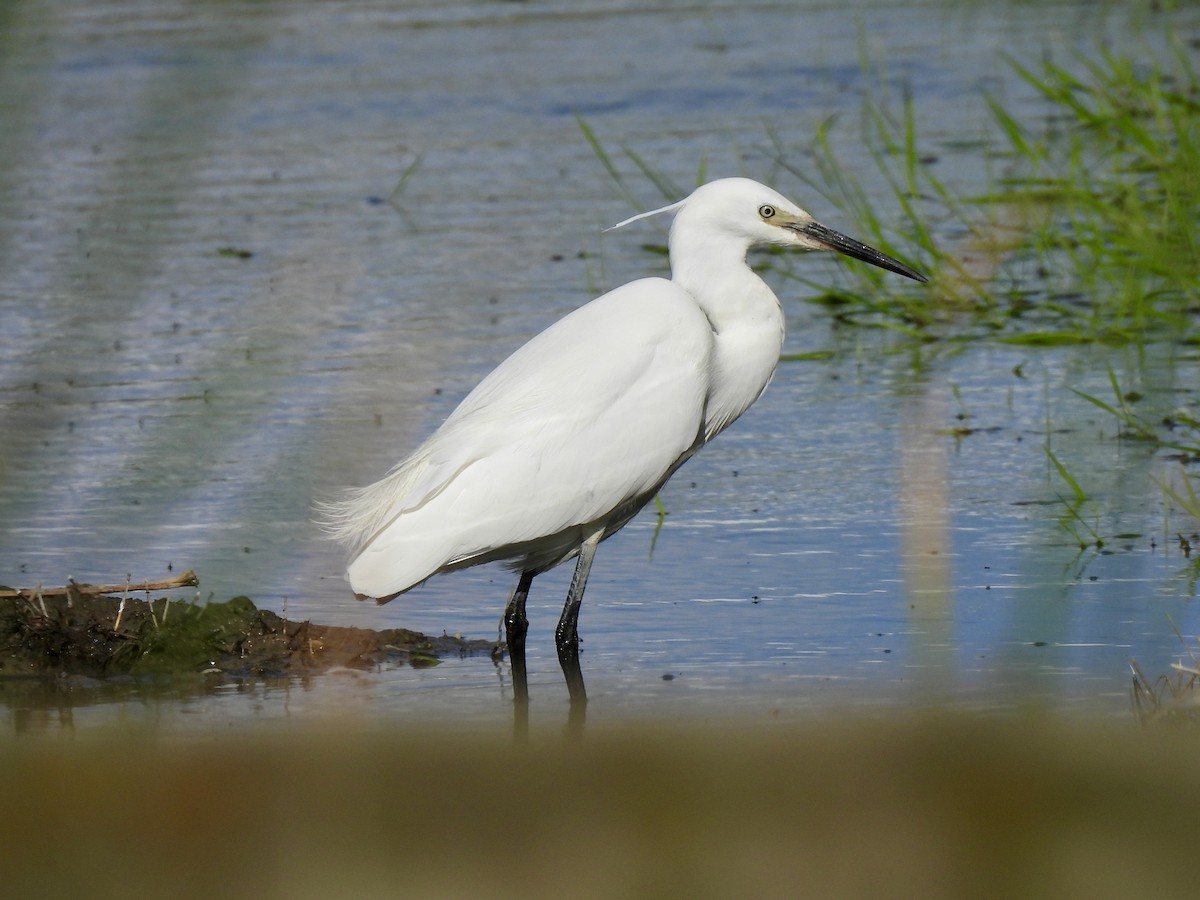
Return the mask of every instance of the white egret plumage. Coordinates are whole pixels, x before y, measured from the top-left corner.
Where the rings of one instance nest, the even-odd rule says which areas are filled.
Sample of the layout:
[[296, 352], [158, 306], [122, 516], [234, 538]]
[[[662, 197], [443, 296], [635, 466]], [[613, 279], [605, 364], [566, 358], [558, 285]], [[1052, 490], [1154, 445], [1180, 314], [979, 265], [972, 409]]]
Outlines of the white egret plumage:
[[757, 399], [775, 372], [784, 336], [784, 316], [776, 295], [746, 263], [748, 249], [760, 245], [835, 251], [919, 281], [925, 277], [900, 262], [828, 228], [774, 190], [743, 177], [708, 182], [679, 203], [630, 218], [620, 226], [662, 212], [674, 212], [669, 241], [671, 278], [647, 277], [614, 289], [564, 317], [526, 343], [486, 376], [425, 442], [377, 483], [351, 491], [321, 510], [329, 534], [353, 548], [347, 576], [356, 595], [388, 601], [436, 574], [503, 559], [521, 576], [504, 612], [510, 655], [523, 657], [526, 596], [534, 576], [575, 557], [579, 559], [555, 638], [574, 698], [583, 699], [577, 656], [577, 616], [596, 546], [626, 524], [695, 452], [740, 416]]

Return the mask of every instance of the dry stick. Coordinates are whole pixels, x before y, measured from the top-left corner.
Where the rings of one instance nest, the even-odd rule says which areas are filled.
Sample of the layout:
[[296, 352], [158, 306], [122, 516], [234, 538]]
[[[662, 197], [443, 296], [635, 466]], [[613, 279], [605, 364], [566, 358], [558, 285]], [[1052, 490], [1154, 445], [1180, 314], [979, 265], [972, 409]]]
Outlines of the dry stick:
[[122, 593], [118, 610], [113, 630], [115, 632], [119, 632], [121, 621], [126, 604], [129, 581], [129, 577], [128, 574], [125, 588]]
[[4, 588], [0, 590], [0, 599], [17, 598], [31, 600], [41, 597], [55, 597], [68, 596], [73, 592], [82, 596], [91, 596], [122, 593], [130, 591], [151, 591], [168, 590], [199, 585], [199, 580], [193, 571], [189, 570], [180, 575], [166, 580], [136, 584], [112, 585], [91, 585], [72, 582], [67, 586], [55, 588], [13, 589]]

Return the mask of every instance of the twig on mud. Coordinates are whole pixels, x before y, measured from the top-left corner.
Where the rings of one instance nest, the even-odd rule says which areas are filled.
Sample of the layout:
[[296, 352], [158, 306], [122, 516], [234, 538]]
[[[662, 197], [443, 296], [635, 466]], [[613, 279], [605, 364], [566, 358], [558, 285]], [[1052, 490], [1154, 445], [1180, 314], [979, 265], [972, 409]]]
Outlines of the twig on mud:
[[127, 600], [128, 587], [130, 575], [127, 575], [126, 586], [122, 593], [115, 622], [113, 629], [114, 633], [119, 632], [121, 621]]
[[30, 589], [0, 589], [0, 599], [15, 598], [31, 600], [48, 597], [94, 596], [98, 595], [124, 593], [131, 591], [151, 591], [168, 590], [199, 585], [199, 579], [191, 569], [179, 575], [165, 580], [132, 584], [127, 582], [122, 585], [93, 585], [77, 583], [72, 580], [67, 586], [56, 588], [44, 588], [40, 586]]

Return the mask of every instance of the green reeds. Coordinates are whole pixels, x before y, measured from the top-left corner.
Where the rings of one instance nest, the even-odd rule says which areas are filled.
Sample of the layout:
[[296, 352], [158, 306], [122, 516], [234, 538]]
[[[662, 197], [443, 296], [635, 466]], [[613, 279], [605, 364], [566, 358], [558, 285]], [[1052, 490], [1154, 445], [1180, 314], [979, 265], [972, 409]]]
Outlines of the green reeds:
[[[1006, 64], [1049, 105], [1036, 123], [1022, 122], [996, 97], [987, 99], [993, 124], [986, 164], [1005, 167], [980, 193], [967, 197], [937, 177], [936, 154], [921, 148], [912, 97], [904, 92], [898, 113], [880, 96], [865, 95], [857, 139], [888, 189], [885, 197], [872, 195], [839, 160], [832, 119], [824, 121], [804, 147], [791, 146], [768, 125], [764, 151], [774, 170], [793, 175], [839, 210], [863, 240], [933, 276], [931, 287], [917, 289], [870, 267], [847, 266], [837, 288], [809, 281], [773, 259], [771, 266], [814, 287], [814, 298], [843, 323], [887, 327], [914, 337], [984, 338], [1035, 347], [1097, 342], [1115, 346], [1161, 337], [1187, 337], [1200, 301], [1200, 251], [1195, 233], [1200, 203], [1200, 80], [1183, 46], [1143, 66], [1103, 48], [1073, 61], [1074, 71], [1048, 60], [1032, 67], [1010, 57]], [[622, 171], [584, 120], [579, 121], [584, 136], [621, 195], [638, 208]], [[666, 200], [676, 200], [687, 192], [627, 147], [621, 151]], [[863, 70], [869, 81], [873, 68], [867, 60]]]
[[1038, 134], [1016, 122], [994, 99], [990, 105], [1015, 161], [1014, 171], [989, 202], [1024, 205], [1039, 223], [1029, 234], [1028, 245], [1040, 268], [1058, 279], [1066, 294], [1084, 302], [1069, 303], [1065, 310], [1085, 333], [1116, 343], [1184, 329], [1200, 295], [1200, 250], [1195, 239], [1200, 197], [1200, 81], [1185, 51], [1177, 46], [1171, 55], [1144, 66], [1100, 48], [1095, 59], [1078, 59], [1078, 74], [1047, 60], [1034, 70], [1010, 58], [1009, 65], [1053, 107], [1052, 123]]
[[[576, 116], [576, 121], [586, 142], [606, 172], [620, 196], [636, 211], [641, 211], [642, 207], [627, 182], [620, 168], [586, 121], [581, 116]], [[690, 191], [682, 187], [667, 175], [655, 169], [630, 147], [621, 144], [621, 151], [634, 165], [643, 177], [655, 187], [667, 203], [672, 203], [685, 197]], [[707, 162], [702, 158], [698, 165], [695, 187], [707, 181]]]
[[[1079, 58], [1077, 74], [1048, 61], [1031, 68], [1009, 58], [1013, 71], [1051, 106], [1037, 127], [1019, 121], [998, 99], [987, 100], [995, 127], [992, 152], [1006, 163], [1006, 172], [977, 197], [956, 196], [935, 174], [934, 155], [920, 151], [910, 96], [905, 95], [898, 117], [873, 96], [864, 99], [860, 141], [892, 193], [884, 199], [866, 197], [857, 178], [840, 167], [827, 127], [821, 127], [806, 151], [813, 168], [796, 164], [777, 136], [769, 133], [775, 162], [820, 192], [887, 252], [918, 257], [935, 278], [931, 296], [895, 295], [896, 285], [869, 272], [854, 272], [862, 281], [839, 298], [873, 314], [889, 314], [907, 324], [928, 325], [937, 309], [976, 311], [973, 319], [956, 319], [955, 337], [978, 336], [1037, 347], [1093, 342], [1118, 345], [1185, 329], [1200, 297], [1200, 251], [1195, 234], [1200, 200], [1200, 81], [1183, 48], [1145, 67], [1101, 48], [1094, 59]], [[885, 228], [875, 211], [897, 208], [902, 214]]]

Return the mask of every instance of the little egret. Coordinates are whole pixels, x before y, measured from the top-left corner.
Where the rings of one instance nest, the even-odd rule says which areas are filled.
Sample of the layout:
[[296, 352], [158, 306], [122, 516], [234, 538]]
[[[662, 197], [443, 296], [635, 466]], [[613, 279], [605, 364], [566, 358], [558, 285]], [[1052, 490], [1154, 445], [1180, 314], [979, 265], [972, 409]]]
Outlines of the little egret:
[[663, 212], [675, 213], [669, 236], [670, 280], [652, 276], [624, 285], [571, 312], [517, 350], [481, 381], [431, 436], [381, 480], [323, 506], [324, 525], [331, 536], [353, 547], [347, 577], [356, 595], [385, 602], [438, 574], [500, 559], [520, 575], [506, 606], [504, 620], [519, 698], [524, 690], [525, 603], [534, 576], [573, 558], [578, 560], [556, 633], [556, 647], [574, 701], [586, 699], [578, 667], [577, 617], [598, 544], [627, 524], [695, 452], [734, 421], [757, 399], [776, 371], [784, 334], [784, 316], [776, 295], [746, 263], [748, 249], [762, 245], [837, 252], [922, 282], [927, 278], [903, 263], [817, 223], [812, 216], [772, 189], [743, 177], [708, 182], [678, 203], [629, 218], [614, 228]]

